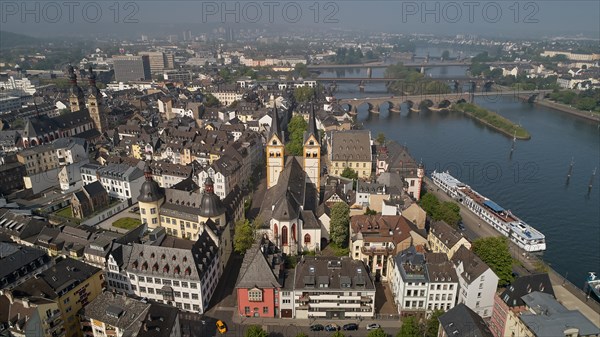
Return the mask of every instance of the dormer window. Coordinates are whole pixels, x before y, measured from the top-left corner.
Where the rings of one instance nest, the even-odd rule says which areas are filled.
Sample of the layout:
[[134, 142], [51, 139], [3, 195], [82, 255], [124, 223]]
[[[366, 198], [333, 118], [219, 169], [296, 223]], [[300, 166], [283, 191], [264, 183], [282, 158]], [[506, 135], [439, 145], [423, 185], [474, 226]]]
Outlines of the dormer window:
[[248, 291], [248, 300], [251, 302], [261, 302], [263, 301], [263, 297], [262, 290], [261, 290], [257, 288], [254, 288]]

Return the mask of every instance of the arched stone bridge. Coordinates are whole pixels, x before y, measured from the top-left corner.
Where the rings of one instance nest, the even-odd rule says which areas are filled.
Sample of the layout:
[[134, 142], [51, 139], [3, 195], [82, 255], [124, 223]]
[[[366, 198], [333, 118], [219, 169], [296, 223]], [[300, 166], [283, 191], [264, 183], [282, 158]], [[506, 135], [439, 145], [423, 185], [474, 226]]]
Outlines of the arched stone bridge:
[[338, 104], [348, 106], [350, 112], [356, 114], [357, 112], [357, 107], [363, 104], [367, 104], [369, 113], [379, 113], [379, 108], [381, 104], [387, 103], [390, 112], [400, 112], [401, 104], [406, 103], [412, 110], [420, 110], [412, 107], [418, 107], [425, 106], [432, 109], [437, 109], [446, 108], [453, 104], [461, 102], [473, 102], [475, 97], [489, 97], [491, 101], [496, 99], [500, 96], [513, 96], [519, 99], [531, 102], [543, 98], [546, 93], [551, 92], [551, 90], [533, 90], [531, 91], [502, 91], [480, 92], [473, 93], [465, 92], [458, 93], [436, 94], [409, 95], [399, 96], [372, 97], [353, 99], [339, 99]]

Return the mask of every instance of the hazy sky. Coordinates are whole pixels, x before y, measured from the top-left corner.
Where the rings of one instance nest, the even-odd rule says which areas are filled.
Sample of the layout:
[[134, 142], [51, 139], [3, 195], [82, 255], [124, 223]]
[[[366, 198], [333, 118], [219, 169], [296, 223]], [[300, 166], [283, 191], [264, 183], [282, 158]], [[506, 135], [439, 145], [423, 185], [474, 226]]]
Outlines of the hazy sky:
[[188, 25], [196, 33], [218, 24], [229, 26], [239, 23], [249, 27], [263, 28], [265, 24], [285, 25], [289, 28], [312, 26], [327, 30], [332, 29], [354, 29], [366, 31], [382, 31], [412, 33], [470, 34], [518, 37], [568, 35], [583, 34], [600, 40], [600, 0], [582, 1], [470, 1], [313, 1], [156, 1], [148, 0], [119, 2], [117, 7], [114, 1], [72, 1], [73, 5], [65, 5], [66, 1], [1, 1], [0, 6], [1, 29], [38, 36], [72, 33], [121, 33], [125, 35], [137, 35], [153, 31], [166, 32], [164, 26], [171, 26], [176, 34], [181, 27]]

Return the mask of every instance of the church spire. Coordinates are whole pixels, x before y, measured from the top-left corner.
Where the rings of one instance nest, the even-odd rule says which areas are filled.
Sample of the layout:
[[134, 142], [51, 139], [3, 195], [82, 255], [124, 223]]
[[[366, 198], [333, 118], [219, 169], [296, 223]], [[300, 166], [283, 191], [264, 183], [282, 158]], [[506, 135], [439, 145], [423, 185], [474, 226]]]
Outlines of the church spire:
[[311, 102], [311, 108], [308, 123], [307, 133], [307, 137], [311, 137], [309, 136], [312, 135], [318, 140], [318, 136], [317, 132], [316, 121], [315, 115], [314, 104], [315, 103]]
[[274, 134], [275, 135], [283, 142], [283, 138], [280, 129], [280, 122], [278, 113], [277, 109], [277, 105], [278, 104], [274, 103], [274, 108], [272, 114], [271, 130], [269, 139], [270, 138], [272, 138]]

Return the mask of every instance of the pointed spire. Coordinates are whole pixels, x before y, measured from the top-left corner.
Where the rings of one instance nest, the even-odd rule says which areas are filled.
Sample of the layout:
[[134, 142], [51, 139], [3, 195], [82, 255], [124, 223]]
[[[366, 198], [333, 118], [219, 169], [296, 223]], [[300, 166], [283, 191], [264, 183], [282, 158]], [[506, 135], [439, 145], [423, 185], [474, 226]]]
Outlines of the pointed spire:
[[277, 109], [277, 105], [275, 101], [272, 117], [271, 128], [270, 138], [271, 137], [276, 134], [278, 138], [282, 141], [283, 141], [280, 130], [280, 122]]
[[311, 102], [311, 107], [308, 124], [307, 133], [307, 139], [311, 135], [313, 135], [318, 141], [318, 136], [316, 124], [316, 120], [315, 113], [314, 104], [315, 103]]

